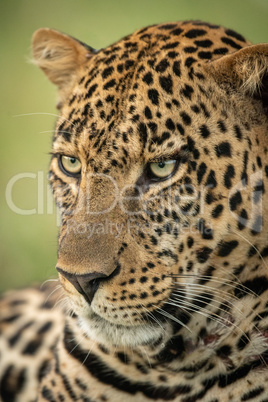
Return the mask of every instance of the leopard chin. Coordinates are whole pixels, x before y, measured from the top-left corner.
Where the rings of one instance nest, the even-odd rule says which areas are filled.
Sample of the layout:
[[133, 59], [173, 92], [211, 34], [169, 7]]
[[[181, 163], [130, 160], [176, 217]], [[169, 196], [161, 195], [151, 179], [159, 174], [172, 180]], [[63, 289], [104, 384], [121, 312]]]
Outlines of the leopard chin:
[[118, 347], [120, 346], [133, 348], [140, 346], [145, 346], [165, 342], [165, 338], [168, 338], [168, 331], [162, 326], [156, 323], [146, 323], [138, 325], [128, 326], [130, 325], [117, 324], [110, 322], [92, 311], [87, 315], [84, 314], [79, 316], [78, 323], [84, 334], [85, 335], [94, 341], [112, 345]]

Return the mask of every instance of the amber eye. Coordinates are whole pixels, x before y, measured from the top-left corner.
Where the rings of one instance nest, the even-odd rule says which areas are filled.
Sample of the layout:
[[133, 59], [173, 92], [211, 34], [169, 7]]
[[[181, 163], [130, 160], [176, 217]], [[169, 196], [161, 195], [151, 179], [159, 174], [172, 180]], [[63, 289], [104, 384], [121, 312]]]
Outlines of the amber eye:
[[154, 178], [165, 179], [171, 176], [172, 174], [175, 170], [177, 166], [177, 161], [175, 160], [167, 160], [169, 161], [154, 162], [150, 163], [149, 166], [150, 172], [151, 174]]
[[60, 155], [59, 159], [59, 163], [60, 167], [63, 171], [65, 173], [72, 176], [78, 176], [81, 171], [81, 163], [78, 158], [62, 155]]

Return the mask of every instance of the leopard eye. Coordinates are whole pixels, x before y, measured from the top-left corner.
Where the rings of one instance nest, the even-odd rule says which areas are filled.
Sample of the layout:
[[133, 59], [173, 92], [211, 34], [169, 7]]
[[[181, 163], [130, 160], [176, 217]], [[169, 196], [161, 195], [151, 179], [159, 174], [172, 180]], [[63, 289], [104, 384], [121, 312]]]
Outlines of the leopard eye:
[[65, 173], [72, 176], [77, 176], [81, 171], [81, 163], [78, 158], [66, 156], [64, 155], [60, 155], [59, 159], [59, 163], [60, 167], [63, 171]]
[[175, 160], [166, 160], [168, 161], [154, 162], [150, 163], [149, 166], [150, 172], [151, 174], [154, 178], [165, 179], [171, 176], [172, 174], [175, 170], [177, 165], [177, 161]]

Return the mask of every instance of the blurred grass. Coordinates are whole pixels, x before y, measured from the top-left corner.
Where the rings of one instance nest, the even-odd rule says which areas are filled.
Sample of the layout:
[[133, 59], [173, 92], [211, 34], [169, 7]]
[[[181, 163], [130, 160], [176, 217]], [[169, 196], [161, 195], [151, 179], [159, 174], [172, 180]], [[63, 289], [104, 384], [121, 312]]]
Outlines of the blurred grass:
[[[1, 173], [0, 177], [1, 195], [0, 224], [0, 290], [24, 285], [33, 281], [45, 280], [56, 275], [55, 271], [57, 230], [55, 213], [51, 214], [51, 202], [46, 201], [49, 196], [46, 182], [42, 185], [40, 179], [45, 178], [49, 162], [50, 132], [53, 128], [57, 111], [55, 107], [56, 91], [41, 72], [28, 62], [30, 58], [30, 41], [32, 33], [40, 27], [50, 27], [60, 30], [80, 39], [96, 48], [104, 47], [123, 36], [140, 27], [159, 22], [188, 19], [199, 19], [224, 25], [240, 32], [255, 43], [268, 41], [268, 0], [132, 0], [98, 0], [48, 0], [44, 1], [34, 0], [16, 0], [8, 1], [0, 0], [0, 26], [1, 70], [0, 113], [1, 135], [0, 139]], [[31, 215], [21, 215], [11, 209], [5, 198], [5, 192], [9, 181], [15, 175], [27, 172], [33, 176], [19, 180], [14, 184], [12, 196], [15, 206], [22, 209], [37, 209], [41, 204], [37, 202], [37, 181], [44, 190], [43, 199], [44, 211], [40, 210]]]

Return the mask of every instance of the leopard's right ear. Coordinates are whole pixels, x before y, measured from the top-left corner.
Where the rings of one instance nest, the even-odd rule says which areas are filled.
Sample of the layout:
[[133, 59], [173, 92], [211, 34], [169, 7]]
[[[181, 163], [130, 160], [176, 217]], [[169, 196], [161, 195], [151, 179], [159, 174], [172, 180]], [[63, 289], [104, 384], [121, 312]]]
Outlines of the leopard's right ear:
[[251, 45], [243, 48], [231, 54], [223, 56], [209, 63], [205, 64], [204, 68], [213, 76], [220, 86], [224, 88], [229, 88], [234, 93], [239, 93], [256, 99], [262, 102], [264, 112], [268, 116], [268, 43], [261, 43], [263, 44]]
[[47, 28], [41, 28], [34, 33], [32, 40], [32, 50], [34, 63], [40, 67], [48, 77], [52, 83], [58, 86], [60, 99], [60, 104], [71, 90], [78, 71], [79, 67], [88, 62], [88, 61], [97, 51], [85, 44], [73, 38], [58, 31]]

